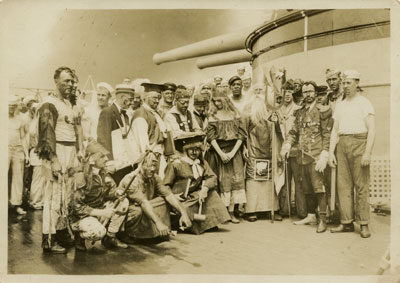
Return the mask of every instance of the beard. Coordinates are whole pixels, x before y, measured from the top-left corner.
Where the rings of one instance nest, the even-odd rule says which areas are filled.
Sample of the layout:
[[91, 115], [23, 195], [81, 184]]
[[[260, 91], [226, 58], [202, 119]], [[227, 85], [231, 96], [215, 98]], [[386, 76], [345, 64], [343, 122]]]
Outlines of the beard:
[[250, 103], [249, 115], [250, 115], [251, 122], [256, 125], [261, 125], [263, 122], [268, 116], [269, 115], [264, 99], [258, 96], [255, 96]]

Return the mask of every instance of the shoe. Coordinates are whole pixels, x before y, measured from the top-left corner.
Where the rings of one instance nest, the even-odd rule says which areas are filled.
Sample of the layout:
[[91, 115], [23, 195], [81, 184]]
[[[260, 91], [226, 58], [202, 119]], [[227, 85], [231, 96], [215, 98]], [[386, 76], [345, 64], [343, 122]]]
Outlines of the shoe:
[[228, 213], [230, 214], [231, 218], [231, 222], [235, 224], [239, 224], [240, 222], [240, 220], [236, 218], [233, 212]]
[[15, 210], [18, 215], [26, 215], [27, 212], [22, 208], [19, 206], [15, 208]]
[[327, 228], [326, 219], [326, 215], [324, 215], [320, 214], [320, 220], [316, 231], [317, 233], [321, 233], [325, 232]]
[[368, 238], [372, 235], [371, 234], [369, 231], [368, 225], [360, 225], [360, 230], [361, 228], [360, 234], [362, 238]]
[[330, 229], [330, 232], [333, 233], [337, 233], [350, 232], [354, 232], [354, 224], [352, 223], [348, 223], [350, 224], [340, 224], [338, 227]]
[[58, 244], [55, 238], [55, 234], [52, 235], [51, 240], [51, 244], [49, 244], [49, 240], [48, 239], [49, 235], [47, 234], [42, 234], [42, 248], [44, 252], [48, 252], [56, 254], [62, 254], [67, 252], [66, 249]]
[[72, 239], [70, 233], [69, 235], [68, 229], [65, 229], [61, 230], [56, 230], [56, 233], [55, 238], [58, 243], [65, 248], [72, 247], [76, 244], [75, 243], [74, 239]]
[[301, 220], [293, 222], [294, 225], [316, 225], [317, 223], [316, 215], [314, 214], [308, 214], [307, 217]]
[[251, 215], [253, 216], [250, 216], [246, 219], [250, 222], [256, 222], [257, 220], [257, 216], [255, 215]]
[[75, 249], [81, 251], [86, 251], [87, 249], [85, 243], [85, 239], [84, 239], [80, 236], [79, 232], [76, 232], [75, 235]]
[[243, 212], [239, 210], [235, 210], [233, 213], [236, 218], [243, 218], [244, 214]]
[[102, 243], [108, 248], [121, 248], [125, 249], [128, 248], [128, 245], [117, 239], [114, 234], [113, 236], [107, 235], [104, 237]]
[[282, 215], [278, 213], [274, 213], [274, 221], [282, 221], [283, 219]]

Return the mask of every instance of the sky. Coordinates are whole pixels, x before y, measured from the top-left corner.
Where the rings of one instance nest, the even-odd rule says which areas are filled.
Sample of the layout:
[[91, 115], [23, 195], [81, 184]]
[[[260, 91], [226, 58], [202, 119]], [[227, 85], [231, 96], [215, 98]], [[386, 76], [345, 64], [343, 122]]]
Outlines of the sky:
[[134, 9], [66, 9], [61, 6], [43, 5], [46, 1], [38, 1], [36, 5], [31, 1], [15, 0], [5, 2], [8, 11], [5, 17], [7, 28], [4, 34], [7, 50], [7, 68], [10, 91], [14, 94], [25, 95], [26, 91], [20, 90], [15, 87], [54, 88], [53, 73], [57, 67], [65, 65], [75, 69], [80, 79], [79, 88], [83, 87], [90, 74], [95, 84], [104, 80], [112, 85], [119, 83], [127, 76], [133, 78], [148, 78], [153, 82], [173, 81], [178, 84], [191, 84], [210, 78], [219, 73], [235, 72], [237, 66], [217, 67], [200, 70], [195, 65], [196, 59], [189, 59], [156, 66], [152, 60], [154, 54], [234, 31], [238, 29], [263, 23], [271, 18], [272, 10], [262, 9], [245, 10], [237, 9], [233, 10], [221, 9], [217, 10], [201, 9], [160, 9], [156, 10]]

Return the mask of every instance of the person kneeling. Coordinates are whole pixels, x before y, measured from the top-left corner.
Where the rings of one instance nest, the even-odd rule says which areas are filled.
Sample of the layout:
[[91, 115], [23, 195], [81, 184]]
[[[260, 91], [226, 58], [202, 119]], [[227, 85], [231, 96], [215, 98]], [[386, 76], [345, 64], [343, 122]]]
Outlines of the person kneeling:
[[103, 245], [109, 248], [127, 248], [128, 246], [116, 238], [116, 234], [119, 230], [127, 214], [129, 202], [121, 189], [117, 188], [109, 173], [114, 171], [112, 163], [107, 161], [107, 152], [99, 143], [93, 142], [88, 145], [86, 152], [87, 158], [83, 163], [83, 171], [77, 174], [77, 190], [74, 192], [69, 214], [71, 227], [75, 235], [75, 246], [77, 250], [86, 251], [85, 240], [93, 242], [98, 240], [102, 240]]
[[134, 243], [139, 239], [145, 239], [164, 238], [169, 236], [171, 228], [169, 210], [167, 203], [177, 210], [181, 216], [179, 222], [180, 226], [185, 227], [189, 227], [192, 225], [185, 209], [177, 198], [168, 187], [163, 185], [161, 179], [157, 174], [159, 165], [157, 154], [149, 150], [144, 153], [137, 169], [123, 178], [120, 184], [122, 188], [126, 189], [127, 196], [130, 202], [129, 206], [127, 219], [125, 225], [125, 231], [119, 234], [121, 240], [128, 243]]
[[184, 156], [167, 165], [164, 181], [164, 185], [172, 188], [173, 193], [178, 195], [183, 204], [188, 210], [189, 217], [194, 222], [190, 230], [195, 234], [200, 234], [207, 230], [217, 227], [220, 224], [228, 221], [231, 219], [224, 204], [214, 189], [217, 185], [217, 178], [207, 162], [202, 157], [203, 142], [205, 137], [203, 134], [194, 133], [190, 136], [184, 136], [180, 137], [175, 140], [176, 148], [182, 150]]

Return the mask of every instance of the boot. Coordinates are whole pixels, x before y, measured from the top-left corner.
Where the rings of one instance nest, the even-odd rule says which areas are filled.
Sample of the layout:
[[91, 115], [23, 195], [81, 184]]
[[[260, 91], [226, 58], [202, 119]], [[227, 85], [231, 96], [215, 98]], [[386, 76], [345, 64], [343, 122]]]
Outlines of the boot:
[[335, 228], [333, 228], [329, 231], [332, 233], [337, 233], [350, 232], [354, 232], [354, 224], [352, 223], [348, 223], [350, 224], [341, 224], [337, 227]]
[[318, 227], [316, 231], [317, 233], [321, 233], [325, 232], [327, 228], [326, 219], [326, 214], [320, 213], [320, 219]]
[[372, 235], [371, 234], [369, 231], [368, 225], [360, 225], [360, 234], [362, 238], [368, 238]]
[[231, 222], [235, 224], [239, 224], [240, 222], [240, 220], [236, 218], [233, 212], [229, 212], [231, 218]]
[[102, 243], [108, 248], [122, 248], [124, 249], [128, 248], [128, 245], [124, 243], [117, 239], [115, 233], [113, 233], [107, 232], [106, 236], [103, 238]]
[[283, 219], [282, 215], [277, 211], [274, 213], [274, 221], [282, 221]]
[[55, 234], [52, 234], [51, 240], [51, 244], [49, 246], [49, 242], [48, 239], [49, 235], [47, 234], [42, 234], [42, 245], [43, 251], [48, 252], [50, 252], [56, 254], [60, 254], [65, 253], [67, 252], [65, 248], [64, 248], [58, 244], [55, 238]]
[[73, 239], [71, 237], [69, 233], [67, 227], [66, 229], [60, 230], [56, 230], [56, 241], [62, 246], [66, 248], [71, 247], [73, 247], [75, 243]]
[[84, 239], [81, 237], [79, 232], [75, 232], [75, 249], [81, 251], [86, 251], [87, 249], [85, 243], [85, 239]]
[[294, 225], [313, 225], [317, 224], [316, 214], [315, 216], [315, 214], [311, 214], [309, 213], [306, 218], [303, 219], [298, 221], [293, 222]]

